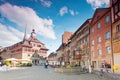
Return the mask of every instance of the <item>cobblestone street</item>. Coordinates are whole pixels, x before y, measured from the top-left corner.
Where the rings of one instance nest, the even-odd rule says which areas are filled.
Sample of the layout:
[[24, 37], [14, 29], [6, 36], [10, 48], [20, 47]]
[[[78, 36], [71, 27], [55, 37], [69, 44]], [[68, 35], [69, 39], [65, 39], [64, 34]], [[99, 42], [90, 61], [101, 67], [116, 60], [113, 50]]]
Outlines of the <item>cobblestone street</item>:
[[55, 73], [53, 68], [50, 68], [46, 69], [42, 66], [32, 66], [34, 67], [23, 68], [21, 69], [9, 70], [5, 72], [0, 71], [0, 80], [109, 80], [109, 79], [101, 77], [102, 76], [98, 76], [93, 74], [71, 74], [59, 73]]

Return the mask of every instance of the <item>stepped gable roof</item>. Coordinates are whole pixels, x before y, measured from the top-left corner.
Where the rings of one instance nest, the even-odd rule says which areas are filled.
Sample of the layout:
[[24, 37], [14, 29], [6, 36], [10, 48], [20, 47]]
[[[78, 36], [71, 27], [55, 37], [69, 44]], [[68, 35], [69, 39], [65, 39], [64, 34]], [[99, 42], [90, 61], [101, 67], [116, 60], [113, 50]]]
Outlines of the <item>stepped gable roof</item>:
[[33, 42], [40, 43], [44, 45], [45, 44], [41, 42], [36, 38], [30, 36], [27, 40], [31, 42]]
[[91, 22], [91, 27], [93, 25], [102, 17], [109, 11], [110, 11], [110, 8], [98, 8], [96, 9]]
[[31, 42], [27, 40], [23, 40], [22, 42], [22, 46], [31, 47], [33, 46], [29, 43]]

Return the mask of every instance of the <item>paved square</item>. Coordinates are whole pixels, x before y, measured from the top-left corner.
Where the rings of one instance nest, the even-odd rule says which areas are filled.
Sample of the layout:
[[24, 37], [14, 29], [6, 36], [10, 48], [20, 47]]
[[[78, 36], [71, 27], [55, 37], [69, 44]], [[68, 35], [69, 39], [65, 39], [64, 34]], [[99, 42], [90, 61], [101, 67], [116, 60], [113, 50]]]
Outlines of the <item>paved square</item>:
[[23, 68], [21, 69], [9, 70], [6, 72], [4, 72], [0, 71], [0, 80], [110, 80], [105, 78], [92, 74], [78, 74], [80, 75], [76, 74], [71, 74], [59, 73], [55, 73], [53, 68], [50, 68], [46, 69], [42, 66], [32, 66], [34, 67]]

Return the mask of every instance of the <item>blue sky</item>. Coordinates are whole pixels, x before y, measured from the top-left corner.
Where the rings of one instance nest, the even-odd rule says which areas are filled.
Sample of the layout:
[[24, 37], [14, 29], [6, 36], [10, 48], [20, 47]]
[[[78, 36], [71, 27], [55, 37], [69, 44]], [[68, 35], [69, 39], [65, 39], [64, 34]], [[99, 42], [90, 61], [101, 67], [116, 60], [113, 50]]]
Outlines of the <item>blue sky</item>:
[[41, 42], [45, 43], [46, 47], [49, 49], [48, 54], [54, 51], [60, 46], [62, 38], [62, 34], [66, 31], [75, 32], [85, 20], [92, 17], [96, 8], [103, 7], [104, 7], [109, 4], [109, 0], [0, 0], [0, 41], [0, 46], [7, 47], [5, 46], [9, 46], [22, 40], [24, 35], [24, 30], [27, 25], [27, 36], [29, 37], [32, 30], [34, 28], [36, 32], [37, 36], [37, 37]]

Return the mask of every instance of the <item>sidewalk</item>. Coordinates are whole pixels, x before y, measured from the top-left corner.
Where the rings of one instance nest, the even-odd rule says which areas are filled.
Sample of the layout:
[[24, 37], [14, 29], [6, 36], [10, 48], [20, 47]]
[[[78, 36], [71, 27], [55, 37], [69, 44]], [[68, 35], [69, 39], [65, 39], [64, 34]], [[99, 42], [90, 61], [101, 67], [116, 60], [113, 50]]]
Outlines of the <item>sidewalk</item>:
[[[22, 69], [26, 69], [23, 67], [7, 67], [7, 70], [13, 70]], [[2, 71], [2, 67], [0, 67], [0, 71]]]
[[104, 72], [102, 73], [99, 71], [94, 70], [93, 73], [99, 76], [102, 76], [110, 79], [111, 80], [120, 80], [120, 75], [117, 74]]

